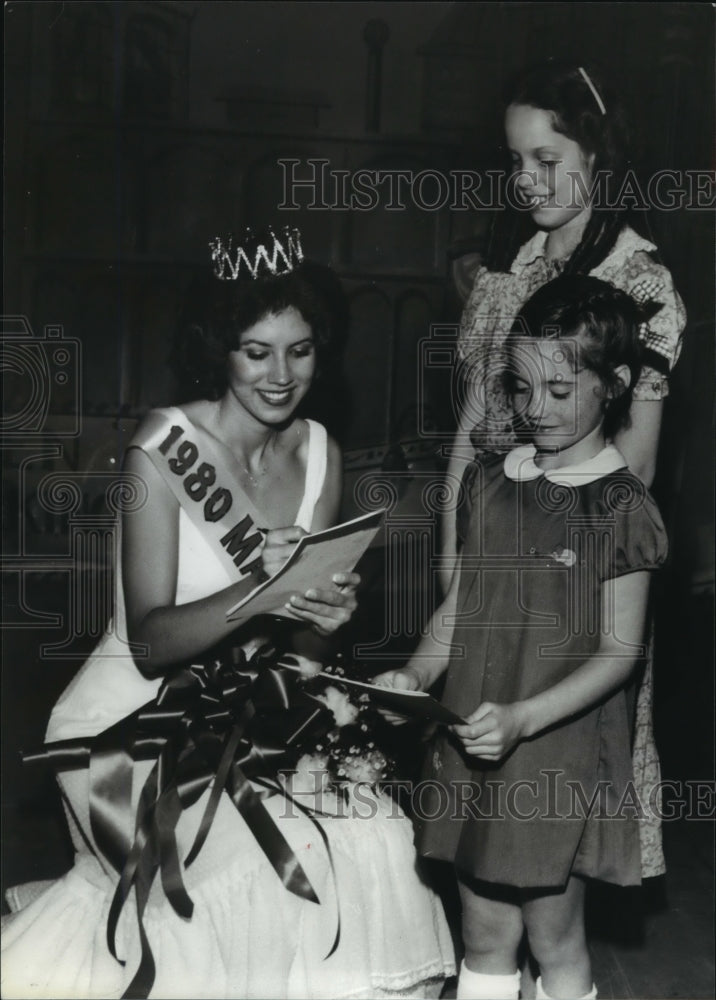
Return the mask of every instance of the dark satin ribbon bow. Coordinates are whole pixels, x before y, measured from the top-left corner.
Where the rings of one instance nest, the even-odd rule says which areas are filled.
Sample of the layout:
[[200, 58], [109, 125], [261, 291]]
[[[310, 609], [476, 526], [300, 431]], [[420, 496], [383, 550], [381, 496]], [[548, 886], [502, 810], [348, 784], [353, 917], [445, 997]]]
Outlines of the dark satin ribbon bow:
[[[108, 917], [107, 939], [110, 952], [119, 962], [115, 944], [117, 923], [127, 897], [135, 888], [141, 955], [139, 967], [124, 995], [128, 998], [147, 998], [155, 979], [155, 965], [142, 918], [157, 871], [168, 902], [179, 916], [190, 919], [194, 907], [184, 885], [175, 831], [182, 812], [197, 802], [210, 785], [211, 789], [199, 827], [183, 866], [188, 867], [196, 858], [208, 836], [223, 791], [227, 793], [287, 890], [308, 901], [320, 902], [302, 866], [261, 800], [270, 794], [290, 795], [274, 780], [280, 768], [292, 766], [307, 735], [324, 734], [335, 724], [326, 706], [297, 687], [295, 672], [272, 665], [274, 651], [263, 649], [248, 662], [242, 649], [204, 663], [180, 668], [163, 682], [156, 699], [90, 740], [76, 739], [47, 744], [42, 753], [24, 756], [25, 761], [49, 760], [58, 771], [89, 766], [90, 816], [92, 832], [105, 867], [120, 874]], [[149, 759], [156, 760], [141, 790], [136, 814], [132, 818], [131, 797], [134, 762]], [[317, 827], [332, 860], [326, 834], [306, 808], [298, 806]], [[341, 932], [339, 928], [328, 956], [336, 950]], [[266, 790], [258, 791], [251, 785], [252, 779]]]

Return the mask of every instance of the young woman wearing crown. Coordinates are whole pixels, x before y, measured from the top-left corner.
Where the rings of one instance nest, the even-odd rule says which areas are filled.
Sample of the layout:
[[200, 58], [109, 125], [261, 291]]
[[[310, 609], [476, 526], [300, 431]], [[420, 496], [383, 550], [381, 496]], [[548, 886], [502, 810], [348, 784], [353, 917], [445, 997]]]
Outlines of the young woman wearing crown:
[[[281, 736], [274, 744], [255, 722], [261, 703], [287, 697], [295, 715], [279, 671], [267, 686], [254, 656], [265, 620], [251, 619], [237, 630], [225, 612], [282, 563], [301, 534], [335, 524], [341, 491], [341, 455], [321, 425], [295, 416], [325, 358], [332, 337], [331, 307], [293, 232], [235, 246], [217, 241], [212, 245], [214, 269], [205, 321], [192, 327], [190, 362], [203, 399], [150, 413], [135, 434], [125, 460], [125, 476], [139, 499], [123, 512], [114, 622], [96, 650], [57, 702], [47, 730], [76, 851], [75, 868], [7, 919], [3, 937], [3, 994], [27, 997], [322, 997], [437, 996], [444, 978], [454, 972], [452, 946], [440, 905], [416, 872], [411, 825], [392, 801], [376, 792], [371, 810], [360, 818], [331, 814], [331, 794], [322, 797], [318, 816], [267, 786], [259, 764], [286, 739], [289, 712], [278, 712]], [[350, 573], [334, 576], [332, 588], [293, 595], [291, 613], [308, 628], [328, 636], [353, 614], [358, 577]], [[230, 637], [234, 644], [229, 665], [222, 647]], [[223, 717], [233, 720], [224, 742]], [[84, 757], [79, 767], [69, 751]]]

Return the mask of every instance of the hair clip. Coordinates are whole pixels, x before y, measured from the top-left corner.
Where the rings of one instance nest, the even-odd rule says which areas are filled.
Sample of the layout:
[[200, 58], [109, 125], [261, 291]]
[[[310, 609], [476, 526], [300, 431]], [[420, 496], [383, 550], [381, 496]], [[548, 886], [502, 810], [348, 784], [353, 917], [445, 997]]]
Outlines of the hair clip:
[[267, 238], [256, 237], [248, 229], [245, 242], [234, 247], [232, 235], [225, 243], [219, 236], [209, 243], [215, 276], [221, 280], [238, 280], [244, 272], [254, 280], [262, 277], [286, 275], [304, 260], [300, 234], [297, 228], [285, 227], [283, 244], [269, 227]]
[[597, 89], [585, 69], [580, 65], [578, 69], [585, 82], [589, 88], [599, 108], [602, 115], [606, 115], [606, 109], [602, 99]]

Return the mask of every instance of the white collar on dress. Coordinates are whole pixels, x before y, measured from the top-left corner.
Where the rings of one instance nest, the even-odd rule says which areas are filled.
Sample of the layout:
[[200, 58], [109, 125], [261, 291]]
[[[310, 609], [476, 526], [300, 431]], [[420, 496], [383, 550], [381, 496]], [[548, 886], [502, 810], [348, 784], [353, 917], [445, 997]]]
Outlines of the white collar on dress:
[[[548, 230], [537, 230], [533, 237], [521, 246], [510, 268], [510, 273], [517, 274], [526, 266], [545, 256], [545, 247], [548, 235]], [[630, 255], [638, 251], [652, 252], [656, 249], [655, 245], [637, 234], [631, 227], [625, 226], [620, 233], [607, 259], [611, 260], [615, 254], [626, 254]]]
[[531, 263], [538, 258], [544, 257], [545, 246], [548, 234], [547, 230], [537, 230], [533, 237], [521, 246], [510, 268], [510, 272], [514, 274], [518, 273], [527, 265]]
[[590, 459], [574, 465], [548, 470], [541, 469], [534, 461], [536, 450], [535, 445], [518, 446], [507, 454], [504, 461], [504, 474], [513, 481], [527, 481], [543, 476], [550, 482], [564, 486], [578, 486], [590, 483], [627, 466], [626, 460], [613, 444], [608, 444], [596, 455]]

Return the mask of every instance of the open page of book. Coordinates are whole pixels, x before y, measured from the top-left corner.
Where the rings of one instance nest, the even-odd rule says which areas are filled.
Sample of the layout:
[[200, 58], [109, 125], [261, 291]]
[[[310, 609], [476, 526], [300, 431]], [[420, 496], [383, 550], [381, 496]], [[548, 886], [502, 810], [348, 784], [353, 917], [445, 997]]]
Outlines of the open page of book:
[[333, 574], [352, 571], [380, 528], [386, 509], [381, 509], [323, 531], [303, 536], [297, 544], [291, 555], [278, 572], [227, 611], [227, 621], [241, 622], [260, 614], [272, 614], [292, 618], [297, 617], [285, 605], [293, 593], [303, 593], [312, 588], [331, 589]]

